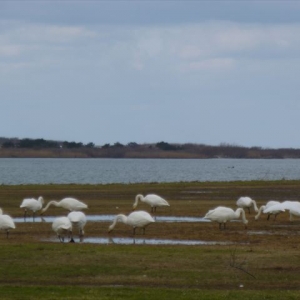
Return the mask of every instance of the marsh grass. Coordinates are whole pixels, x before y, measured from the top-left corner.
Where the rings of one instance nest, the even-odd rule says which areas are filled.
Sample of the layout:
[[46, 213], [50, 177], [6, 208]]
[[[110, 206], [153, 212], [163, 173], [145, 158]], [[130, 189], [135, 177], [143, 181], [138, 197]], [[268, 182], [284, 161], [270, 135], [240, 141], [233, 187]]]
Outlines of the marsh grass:
[[[290, 223], [288, 214], [280, 214], [276, 220], [266, 220], [266, 216], [262, 216], [258, 221], [254, 221], [254, 213], [247, 214], [249, 225], [246, 231], [240, 222], [228, 223], [228, 229], [220, 231], [216, 223], [153, 223], [146, 230], [146, 238], [214, 241], [225, 242], [224, 245], [185, 246], [151, 245], [131, 245], [77, 243], [73, 244], [46, 241], [55, 236], [49, 223], [34, 223], [30, 221], [18, 224], [8, 240], [4, 234], [0, 234], [0, 285], [1, 299], [90, 299], [259, 299], [298, 299], [300, 283], [300, 220]], [[159, 208], [156, 215], [203, 216], [210, 209], [219, 205], [225, 205], [234, 208], [237, 196], [248, 195], [256, 199], [259, 205], [271, 199], [278, 200], [292, 199], [297, 200], [300, 190], [300, 182], [292, 181], [258, 182], [204, 183], [199, 182], [166, 184], [100, 185], [44, 185], [0, 186], [0, 207], [13, 217], [22, 217], [23, 213], [19, 207], [23, 198], [43, 196], [46, 201], [72, 196], [84, 201], [89, 205], [88, 214], [105, 214], [130, 213], [136, 193], [158, 193], [170, 201], [171, 208]], [[88, 222], [86, 226], [86, 237], [132, 237], [132, 229], [119, 223], [111, 234], [107, 234], [108, 222]], [[66, 215], [65, 210], [53, 207], [47, 211], [47, 215]], [[144, 204], [139, 204], [138, 209], [151, 210]], [[137, 231], [137, 238], [143, 238], [141, 232]]]

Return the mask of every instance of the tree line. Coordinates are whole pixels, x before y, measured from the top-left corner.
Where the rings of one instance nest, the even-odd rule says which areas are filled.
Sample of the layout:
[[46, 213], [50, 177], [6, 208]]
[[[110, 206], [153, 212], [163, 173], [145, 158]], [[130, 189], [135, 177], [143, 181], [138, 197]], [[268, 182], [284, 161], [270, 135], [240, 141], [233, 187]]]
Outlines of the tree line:
[[164, 141], [148, 144], [140, 144], [133, 142], [125, 144], [118, 142], [111, 144], [107, 143], [101, 146], [96, 146], [93, 142], [85, 144], [80, 142], [57, 141], [53, 141], [42, 139], [34, 139], [0, 138], [0, 157], [97, 157], [102, 158], [106, 157], [111, 158], [300, 158], [300, 149], [290, 148], [280, 148], [276, 149], [257, 147], [249, 147], [227, 144], [221, 144], [217, 146], [189, 143], [183, 144], [169, 143]]

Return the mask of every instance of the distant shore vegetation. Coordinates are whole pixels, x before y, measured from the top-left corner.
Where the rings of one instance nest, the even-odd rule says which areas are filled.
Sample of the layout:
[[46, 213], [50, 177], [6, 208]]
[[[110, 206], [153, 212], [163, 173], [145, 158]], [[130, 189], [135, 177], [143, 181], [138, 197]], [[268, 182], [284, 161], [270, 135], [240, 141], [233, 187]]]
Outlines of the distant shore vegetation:
[[252, 159], [265, 158], [300, 158], [300, 149], [290, 148], [277, 148], [247, 147], [223, 143], [217, 146], [190, 143], [182, 144], [169, 143], [164, 141], [153, 143], [140, 144], [133, 142], [126, 144], [117, 142], [113, 144], [108, 143], [101, 146], [97, 146], [92, 142], [85, 144], [80, 142], [58, 141], [54, 141], [42, 139], [0, 138], [0, 157], [5, 158], [188, 158], [247, 158]]

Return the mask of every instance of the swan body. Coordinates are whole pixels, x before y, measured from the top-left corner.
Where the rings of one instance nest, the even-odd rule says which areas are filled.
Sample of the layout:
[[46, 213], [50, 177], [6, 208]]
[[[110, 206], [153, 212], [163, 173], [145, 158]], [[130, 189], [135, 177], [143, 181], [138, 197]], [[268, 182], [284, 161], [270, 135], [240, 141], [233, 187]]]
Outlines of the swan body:
[[44, 205], [44, 201], [43, 197], [40, 196], [37, 200], [33, 198], [29, 198], [23, 199], [22, 204], [21, 202], [20, 208], [24, 208], [24, 220], [26, 221], [27, 210], [29, 210], [33, 212], [33, 220], [34, 222], [35, 214], [36, 212], [42, 209], [43, 203]]
[[0, 209], [0, 229], [4, 230], [6, 233], [7, 238], [8, 238], [10, 229], [15, 229], [16, 227], [14, 222], [12, 218], [8, 215], [3, 215], [3, 212], [1, 208]]
[[81, 238], [84, 234], [84, 226], [85, 226], [87, 221], [84, 213], [80, 211], [73, 211], [68, 214], [68, 217], [72, 224], [72, 227], [77, 227], [79, 230], [79, 235]]
[[42, 214], [50, 207], [48, 206], [54, 205], [54, 206], [63, 208], [69, 211], [80, 211], [80, 210], [88, 208], [88, 206], [84, 203], [76, 199], [67, 197], [69, 198], [65, 198], [59, 201], [57, 201], [53, 200], [49, 202], [48, 203], [44, 209], [42, 209], [41, 214]]
[[70, 238], [70, 242], [73, 241], [72, 234], [72, 224], [69, 218], [67, 217], [58, 217], [53, 221], [52, 226], [53, 231], [57, 234], [58, 237], [61, 242], [64, 242], [64, 237], [67, 236]]
[[143, 195], [139, 194], [137, 195], [136, 195], [134, 204], [133, 205], [133, 209], [135, 209], [137, 207], [138, 203], [139, 200], [151, 206], [151, 212], [152, 212], [156, 211], [156, 207], [165, 206], [170, 206], [170, 205], [166, 200], [159, 196], [155, 194], [149, 194], [144, 197]]
[[208, 219], [212, 221], [220, 223], [219, 224], [219, 228], [221, 229], [223, 223], [223, 227], [225, 230], [226, 222], [236, 219], [238, 219], [242, 214], [242, 220], [246, 227], [248, 223], [248, 221], [245, 216], [245, 212], [243, 208], [237, 208], [235, 212], [233, 209], [226, 207], [220, 206], [216, 208], [208, 211], [204, 218]]
[[123, 214], [118, 214], [115, 218], [113, 222], [109, 227], [108, 233], [109, 232], [111, 232], [116, 225], [117, 222], [121, 222], [130, 226], [133, 227], [133, 233], [135, 236], [135, 229], [138, 227], [143, 229], [143, 233], [145, 233], [145, 229], [147, 226], [155, 221], [151, 215], [147, 212], [143, 211], [135, 211], [126, 216]]
[[293, 216], [300, 217], [300, 203], [298, 202], [293, 202], [295, 203], [290, 203], [289, 206], [290, 217], [290, 221], [293, 221]]
[[271, 210], [271, 211], [266, 213], [265, 210], [270, 207], [274, 205], [280, 204], [280, 202], [278, 201], [271, 200], [267, 202], [266, 205], [262, 205], [259, 209], [257, 215], [255, 216], [255, 220], [258, 220], [259, 216], [260, 218], [261, 213], [268, 214], [267, 220], [269, 220], [271, 214], [273, 214], [275, 216], [274, 219], [275, 220], [277, 216], [281, 211], [282, 210]]
[[253, 205], [255, 212], [258, 212], [258, 208], [255, 200], [251, 199], [252, 198], [245, 196], [247, 197], [241, 197], [237, 200], [236, 205], [241, 208], [246, 209], [247, 207], [249, 214], [250, 212], [250, 207]]

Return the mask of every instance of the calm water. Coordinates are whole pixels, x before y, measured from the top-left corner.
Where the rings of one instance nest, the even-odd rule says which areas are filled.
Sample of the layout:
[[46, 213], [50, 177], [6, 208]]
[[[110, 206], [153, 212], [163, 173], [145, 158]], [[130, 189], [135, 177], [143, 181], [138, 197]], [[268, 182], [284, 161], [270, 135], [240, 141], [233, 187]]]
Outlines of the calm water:
[[0, 161], [0, 184], [14, 185], [23, 184], [41, 184], [56, 183], [61, 184], [76, 183], [80, 184], [119, 183], [156, 182], [202, 181], [269, 180], [288, 179], [300, 179], [300, 159], [185, 159], [41, 159], [37, 158], [33, 159], [20, 159], [16, 158], [10, 159], [2, 158]]

